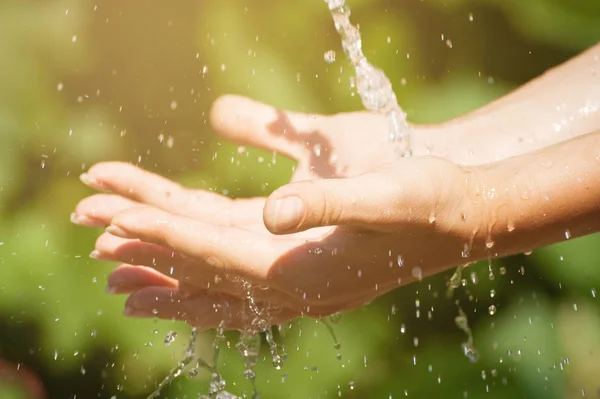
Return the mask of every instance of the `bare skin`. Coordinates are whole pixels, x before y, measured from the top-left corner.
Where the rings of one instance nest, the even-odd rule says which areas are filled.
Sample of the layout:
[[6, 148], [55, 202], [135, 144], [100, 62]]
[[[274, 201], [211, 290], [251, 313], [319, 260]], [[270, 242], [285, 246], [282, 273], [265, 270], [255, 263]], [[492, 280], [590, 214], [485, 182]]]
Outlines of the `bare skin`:
[[[415, 126], [415, 158], [396, 160], [393, 146], [387, 142], [386, 122], [382, 116], [362, 112], [329, 116], [306, 115], [280, 111], [243, 98], [227, 96], [217, 102], [212, 113], [212, 125], [226, 139], [279, 152], [299, 161], [292, 183], [276, 190], [269, 198], [232, 200], [212, 193], [185, 189], [177, 184], [124, 163], [103, 163], [94, 166], [81, 179], [92, 188], [112, 192], [94, 195], [80, 201], [72, 217], [73, 222], [90, 227], [110, 226], [96, 242], [95, 258], [122, 263], [109, 277], [108, 292], [128, 295], [126, 315], [184, 320], [202, 328], [212, 328], [224, 320], [229, 328], [243, 328], [252, 317], [245, 299], [247, 294], [239, 277], [261, 287], [253, 290], [259, 305], [272, 304], [271, 323], [280, 323], [303, 314], [317, 317], [360, 306], [398, 286], [466, 262], [513, 254], [600, 230], [600, 133], [592, 133], [600, 127], [600, 64], [596, 60], [600, 45], [511, 94], [474, 113], [438, 126]], [[279, 200], [295, 198], [289, 206]]]

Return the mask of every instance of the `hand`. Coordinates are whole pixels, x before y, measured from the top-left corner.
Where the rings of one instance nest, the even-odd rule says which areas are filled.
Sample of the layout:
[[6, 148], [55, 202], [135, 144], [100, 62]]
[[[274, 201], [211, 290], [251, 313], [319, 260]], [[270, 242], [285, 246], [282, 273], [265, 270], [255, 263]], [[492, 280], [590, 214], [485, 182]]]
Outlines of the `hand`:
[[[358, 176], [352, 179], [325, 180], [284, 187], [273, 194], [266, 208], [264, 198], [233, 200], [208, 192], [187, 190], [167, 180], [125, 164], [107, 163], [94, 166], [82, 179], [91, 187], [113, 192], [87, 197], [77, 207], [73, 221], [88, 226], [114, 225], [97, 240], [93, 257], [123, 263], [109, 276], [109, 288], [112, 293], [131, 294], [127, 303], [128, 315], [181, 319], [205, 328], [215, 327], [223, 318], [230, 328], [241, 328], [255, 317], [248, 309], [246, 289], [238, 278], [248, 279], [256, 287], [253, 294], [260, 305], [272, 304], [271, 323], [279, 323], [302, 314], [320, 316], [359, 306], [403, 283], [435, 272], [441, 265], [431, 258], [430, 248], [459, 240], [448, 234], [447, 208], [456, 205], [463, 187], [465, 170], [449, 162], [434, 157], [388, 163], [396, 156], [387, 139], [385, 119], [377, 115], [361, 113], [325, 117], [278, 112], [269, 107], [235, 97], [227, 97], [217, 102], [212, 114], [213, 124], [222, 135], [234, 141], [279, 151], [299, 160], [295, 180], [311, 177]], [[308, 183], [308, 191], [300, 190], [310, 212], [301, 223], [282, 228], [283, 219], [275, 214], [277, 198], [301, 188]], [[312, 227], [337, 223], [347, 226], [315, 229], [284, 236], [274, 236], [265, 227], [276, 233], [300, 231]], [[321, 208], [321, 198], [336, 202], [338, 207]], [[327, 214], [326, 209], [345, 209], [337, 215]], [[349, 196], [339, 196], [333, 186], [346, 191]], [[379, 167], [376, 171], [363, 175], [359, 174]]]
[[[109, 285], [114, 293], [132, 293], [127, 303], [130, 316], [182, 319], [203, 328], [216, 327], [223, 319], [229, 328], [241, 328], [254, 318], [246, 302], [248, 293], [241, 281], [250, 281], [255, 288], [253, 294], [259, 308], [272, 305], [271, 323], [281, 323], [302, 314], [318, 317], [361, 306], [398, 286], [435, 273], [458, 262], [470, 231], [468, 208], [465, 202], [468, 171], [439, 158], [417, 158], [398, 162], [358, 177], [295, 183], [277, 190], [269, 199], [265, 208], [265, 223], [271, 231], [288, 233], [276, 235], [245, 228], [243, 223], [228, 226], [170, 212], [152, 207], [134, 206], [115, 215], [108, 230], [97, 242], [98, 258], [145, 265], [153, 269], [126, 265], [118, 267], [109, 278]], [[285, 206], [277, 207], [277, 200], [291, 195], [299, 197], [308, 211], [293, 222], [286, 214]], [[191, 193], [171, 190], [171, 198], [195, 197]], [[213, 214], [223, 212], [218, 207], [210, 206]], [[438, 253], [454, 254], [449, 258], [439, 258]], [[307, 230], [314, 226], [340, 226]], [[147, 175], [147, 179], [161, 179]]]

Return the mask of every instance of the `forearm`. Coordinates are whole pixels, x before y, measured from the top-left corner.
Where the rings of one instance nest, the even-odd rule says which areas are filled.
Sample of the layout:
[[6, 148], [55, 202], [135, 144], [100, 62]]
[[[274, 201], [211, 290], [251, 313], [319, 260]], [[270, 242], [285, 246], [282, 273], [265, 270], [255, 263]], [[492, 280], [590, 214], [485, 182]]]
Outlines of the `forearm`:
[[472, 113], [427, 131], [417, 139], [418, 151], [426, 152], [429, 140], [441, 131], [449, 139], [436, 146], [430, 144], [429, 153], [446, 157], [457, 163], [467, 165], [477, 165], [504, 159], [534, 151], [600, 129], [600, 43], [580, 55], [553, 69], [511, 93]]
[[569, 239], [600, 231], [600, 130], [532, 153], [489, 165], [475, 168], [473, 176], [474, 198], [470, 204], [469, 209], [477, 209], [479, 223], [469, 239], [471, 261], [520, 253]]

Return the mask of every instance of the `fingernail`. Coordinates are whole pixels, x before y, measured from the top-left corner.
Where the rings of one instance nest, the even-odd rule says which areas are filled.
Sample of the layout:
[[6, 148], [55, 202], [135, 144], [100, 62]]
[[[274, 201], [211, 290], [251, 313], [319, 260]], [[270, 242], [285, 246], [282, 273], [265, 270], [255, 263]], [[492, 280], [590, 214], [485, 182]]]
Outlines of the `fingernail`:
[[96, 250], [93, 250], [89, 255], [89, 257], [96, 260], [100, 258], [100, 251]]
[[105, 289], [105, 293], [108, 294], [113, 295], [117, 293], [117, 288], [112, 286], [106, 286]]
[[88, 186], [97, 186], [98, 184], [97, 180], [86, 173], [84, 173], [79, 176], [80, 181], [84, 184]]
[[87, 186], [96, 190], [108, 192], [110, 190], [108, 190], [104, 187], [103, 183], [100, 182], [95, 178], [86, 173], [84, 173], [79, 176], [80, 181]]
[[136, 309], [129, 307], [125, 307], [123, 314], [125, 316], [135, 318], [150, 318], [157, 317], [155, 316], [157, 315], [152, 312], [140, 309]]
[[76, 213], [71, 213], [70, 218], [71, 223], [82, 226], [89, 227], [102, 227], [106, 225], [100, 221], [89, 217], [85, 215], [81, 215]]
[[274, 207], [274, 215], [273, 219], [275, 228], [279, 231], [284, 231], [292, 228], [298, 226], [304, 213], [304, 203], [298, 196], [291, 196], [276, 201]]
[[110, 295], [114, 295], [131, 294], [131, 293], [141, 289], [146, 288], [143, 286], [125, 285], [111, 284], [105, 287], [105, 293]]
[[123, 229], [119, 227], [114, 225], [110, 225], [104, 230], [108, 233], [115, 236], [123, 238], [134, 238], [124, 230]]

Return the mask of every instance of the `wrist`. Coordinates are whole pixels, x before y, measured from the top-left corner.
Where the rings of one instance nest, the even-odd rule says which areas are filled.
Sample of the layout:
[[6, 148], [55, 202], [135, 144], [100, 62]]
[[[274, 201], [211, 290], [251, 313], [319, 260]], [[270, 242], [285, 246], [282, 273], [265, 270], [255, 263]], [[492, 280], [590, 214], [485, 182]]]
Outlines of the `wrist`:
[[577, 138], [545, 149], [492, 164], [475, 167], [471, 174], [472, 180], [466, 202], [475, 216], [469, 258], [470, 262], [516, 254], [599, 231], [600, 227], [600, 169], [597, 165], [600, 158], [600, 132]]

